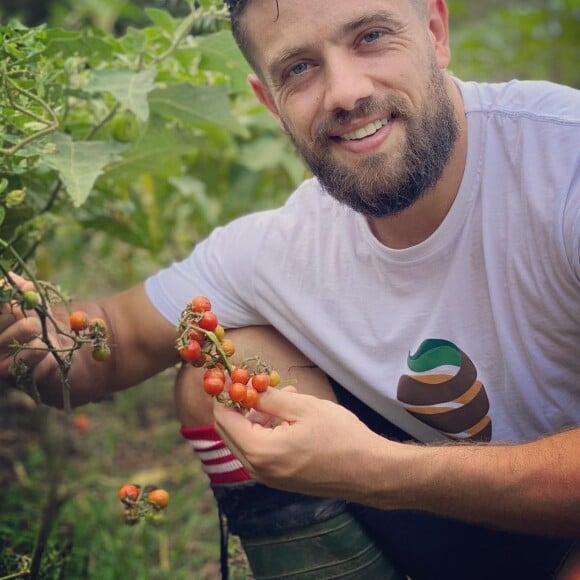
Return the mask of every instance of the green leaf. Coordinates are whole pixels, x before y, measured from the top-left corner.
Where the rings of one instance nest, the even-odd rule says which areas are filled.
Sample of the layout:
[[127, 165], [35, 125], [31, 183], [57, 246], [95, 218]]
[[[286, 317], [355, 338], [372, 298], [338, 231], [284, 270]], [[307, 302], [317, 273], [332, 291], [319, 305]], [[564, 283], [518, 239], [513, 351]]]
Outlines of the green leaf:
[[152, 111], [166, 118], [173, 119], [178, 119], [190, 127], [207, 128], [211, 125], [221, 127], [232, 133], [244, 136], [247, 134], [246, 130], [233, 115], [230, 108], [227, 89], [219, 86], [193, 86], [181, 84], [161, 89], [156, 89], [150, 94], [149, 101]]
[[179, 21], [175, 19], [166, 11], [161, 9], [149, 7], [150, 8], [145, 8], [145, 12], [149, 18], [154, 24], [170, 34], [173, 34], [179, 23]]
[[47, 56], [54, 56], [60, 53], [67, 55], [73, 55], [81, 57], [94, 57], [99, 60], [106, 61], [111, 59], [117, 41], [111, 37], [101, 37], [97, 36], [98, 32], [91, 29], [82, 29], [79, 31], [73, 31], [54, 28], [46, 28], [47, 50]]
[[55, 133], [50, 137], [43, 159], [44, 164], [57, 171], [69, 196], [77, 207], [83, 204], [89, 195], [97, 178], [112, 161], [117, 158], [126, 146], [119, 143], [94, 141], [86, 142], [73, 142], [70, 136], [62, 133]]
[[0, 225], [3, 223], [6, 213], [4, 206], [0, 205]]
[[202, 143], [192, 139], [191, 133], [167, 128], [159, 120], [154, 118], [154, 122], [150, 123], [143, 138], [128, 149], [120, 160], [111, 165], [108, 169], [104, 177], [118, 182], [129, 183], [140, 175], [146, 173], [153, 173], [157, 176], [164, 177], [181, 174], [183, 170], [182, 156], [194, 154]]
[[255, 138], [252, 142], [244, 144], [238, 157], [238, 162], [252, 171], [257, 172], [272, 168], [280, 164], [284, 158], [288, 155], [285, 142], [280, 138], [268, 137]]
[[202, 53], [201, 66], [206, 69], [224, 72], [230, 78], [231, 88], [233, 92], [244, 92], [248, 90], [247, 77], [251, 70], [233, 39], [231, 32], [227, 31], [221, 31], [198, 39], [198, 45]]
[[146, 121], [149, 116], [149, 111], [148, 96], [155, 86], [156, 71], [153, 69], [145, 69], [137, 74], [130, 71], [114, 70], [104, 70], [96, 71], [88, 82], [85, 88], [88, 92], [107, 92], [113, 95], [126, 109], [130, 110], [142, 121]]

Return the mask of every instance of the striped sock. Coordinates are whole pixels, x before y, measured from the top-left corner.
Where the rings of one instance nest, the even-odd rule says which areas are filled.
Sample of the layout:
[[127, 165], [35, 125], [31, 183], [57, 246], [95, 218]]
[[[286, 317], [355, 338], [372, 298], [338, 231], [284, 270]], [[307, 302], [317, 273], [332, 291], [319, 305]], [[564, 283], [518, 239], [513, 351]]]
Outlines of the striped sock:
[[182, 427], [180, 431], [182, 436], [189, 441], [195, 454], [200, 458], [203, 469], [210, 479], [210, 484], [220, 486], [254, 482], [249, 473], [238, 459], [232, 453], [220, 437], [212, 424], [201, 427]]

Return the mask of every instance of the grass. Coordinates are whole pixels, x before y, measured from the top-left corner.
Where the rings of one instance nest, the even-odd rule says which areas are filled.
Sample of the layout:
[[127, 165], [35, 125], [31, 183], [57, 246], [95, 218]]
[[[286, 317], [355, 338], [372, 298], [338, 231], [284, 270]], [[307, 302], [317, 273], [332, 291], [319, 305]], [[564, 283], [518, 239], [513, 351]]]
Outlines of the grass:
[[[169, 373], [97, 404], [92, 404], [75, 410], [88, 416], [90, 426], [83, 433], [75, 430], [72, 418], [57, 410], [36, 407], [23, 395], [0, 390], [0, 480], [5, 491], [0, 496], [0, 579], [16, 577], [10, 575], [28, 566], [43, 523], [51, 523], [39, 578], [163, 580], [212, 580], [221, 578], [219, 567], [219, 533], [217, 509], [205, 475], [186, 441], [181, 438], [173, 410], [172, 388], [173, 374]], [[118, 487], [127, 482], [163, 487], [169, 491], [171, 500], [158, 525], [143, 521], [133, 527], [122, 522], [122, 506], [117, 497]], [[250, 578], [250, 574], [237, 538], [230, 540], [230, 575], [232, 579]]]

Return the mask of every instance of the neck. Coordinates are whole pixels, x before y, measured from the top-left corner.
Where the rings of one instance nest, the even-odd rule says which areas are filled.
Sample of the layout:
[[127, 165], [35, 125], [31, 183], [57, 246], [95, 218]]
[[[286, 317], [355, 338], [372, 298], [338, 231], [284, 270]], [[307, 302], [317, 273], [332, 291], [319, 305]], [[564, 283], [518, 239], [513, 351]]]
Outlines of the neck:
[[374, 235], [383, 245], [395, 249], [403, 249], [419, 244], [433, 234], [443, 221], [452, 206], [460, 186], [465, 168], [467, 149], [467, 127], [462, 99], [459, 89], [452, 80], [448, 78], [451, 88], [459, 130], [458, 137], [451, 157], [440, 179], [433, 188], [425, 192], [424, 196], [410, 207], [395, 216], [380, 218], [368, 218], [369, 225]]

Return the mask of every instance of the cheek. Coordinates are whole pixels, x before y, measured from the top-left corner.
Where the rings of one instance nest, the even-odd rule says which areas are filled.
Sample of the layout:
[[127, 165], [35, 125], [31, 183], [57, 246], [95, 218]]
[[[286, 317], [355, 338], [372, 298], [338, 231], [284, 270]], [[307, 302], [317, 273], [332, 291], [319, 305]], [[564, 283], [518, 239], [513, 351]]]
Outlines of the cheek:
[[302, 139], [311, 139], [313, 129], [318, 121], [321, 114], [321, 104], [323, 101], [323, 96], [321, 90], [315, 86], [315, 83], [311, 83], [307, 89], [291, 92], [286, 95], [282, 95], [279, 101], [279, 109], [282, 113], [284, 122], [288, 130]]

